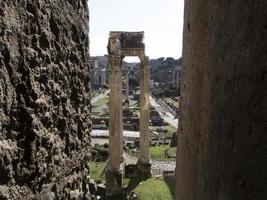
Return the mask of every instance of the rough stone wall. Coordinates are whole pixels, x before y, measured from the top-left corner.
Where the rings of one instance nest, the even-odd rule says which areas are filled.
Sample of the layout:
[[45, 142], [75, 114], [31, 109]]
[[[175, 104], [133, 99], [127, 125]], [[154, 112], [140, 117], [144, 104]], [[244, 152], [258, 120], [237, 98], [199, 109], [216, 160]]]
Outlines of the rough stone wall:
[[89, 15], [86, 0], [0, 0], [0, 7], [0, 146], [0, 199], [82, 199], [91, 198], [88, 189], [88, 178], [89, 168], [88, 164], [90, 144], [90, 133], [91, 125], [89, 112], [90, 100], [89, 74], [88, 25]]
[[237, 0], [233, 1], [197, 0], [186, 0], [185, 5], [183, 67], [181, 95], [182, 95], [180, 126], [181, 132], [178, 137], [177, 176], [177, 200], [267, 200], [267, 39], [267, 1]]

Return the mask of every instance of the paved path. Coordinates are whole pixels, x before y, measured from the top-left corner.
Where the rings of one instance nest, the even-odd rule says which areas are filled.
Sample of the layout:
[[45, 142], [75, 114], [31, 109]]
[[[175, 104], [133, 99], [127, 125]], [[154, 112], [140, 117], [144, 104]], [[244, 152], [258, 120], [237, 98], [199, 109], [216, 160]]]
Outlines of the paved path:
[[125, 152], [124, 153], [125, 161], [127, 165], [130, 164], [137, 164], [138, 158], [130, 155]]
[[150, 103], [156, 110], [157, 111], [158, 111], [161, 116], [166, 122], [170, 124], [176, 128], [178, 128], [178, 119], [173, 115], [165, 108], [158, 103], [156, 101], [151, 95], [150, 97]]
[[[102, 130], [96, 129], [92, 129], [92, 131], [91, 136], [96, 137], [108, 137], [109, 135], [109, 130]], [[124, 137], [139, 138], [140, 132], [138, 131], [129, 131], [123, 130], [123, 135]]]
[[102, 93], [98, 94], [91, 99], [91, 103], [92, 105], [98, 101], [99, 100], [107, 96], [108, 90], [104, 93]]

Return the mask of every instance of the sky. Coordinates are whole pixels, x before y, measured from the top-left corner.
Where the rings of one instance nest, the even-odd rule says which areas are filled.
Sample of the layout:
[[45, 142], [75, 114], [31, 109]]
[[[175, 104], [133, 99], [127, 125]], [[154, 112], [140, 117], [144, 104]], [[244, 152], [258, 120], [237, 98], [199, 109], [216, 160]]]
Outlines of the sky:
[[[107, 46], [109, 34], [110, 31], [145, 31], [145, 41], [146, 55], [151, 58], [168, 57], [180, 58], [182, 51], [183, 14], [184, 4], [184, 0], [89, 0], [90, 16], [90, 56], [99, 56], [107, 54]], [[136, 61], [136, 59], [128, 58], [127, 56], [126, 61]]]

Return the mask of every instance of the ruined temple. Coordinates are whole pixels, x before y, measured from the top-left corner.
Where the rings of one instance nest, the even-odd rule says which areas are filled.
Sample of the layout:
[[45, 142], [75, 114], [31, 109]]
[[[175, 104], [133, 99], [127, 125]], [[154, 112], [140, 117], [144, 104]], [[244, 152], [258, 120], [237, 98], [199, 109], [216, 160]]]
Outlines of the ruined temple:
[[[90, 183], [90, 137], [91, 129], [90, 106], [90, 86], [88, 22], [89, 14], [86, 0], [0, 0], [0, 199], [8, 200], [15, 199], [21, 200], [46, 199], [91, 199]], [[181, 90], [181, 105], [177, 143], [176, 192], [176, 200], [267, 200], [267, 44], [267, 3], [263, 1], [241, 1], [185, 0], [184, 36]], [[148, 66], [148, 58], [139, 50], [144, 48], [142, 32], [127, 33], [113, 32], [115, 49], [141, 57], [142, 66]], [[119, 66], [121, 61], [120, 54], [114, 54], [110, 60], [111, 67]], [[145, 145], [143, 158], [149, 166], [149, 156]], [[144, 112], [143, 130], [147, 129], [147, 112]], [[121, 145], [119, 146], [117, 157], [122, 155]], [[120, 114], [110, 120], [119, 120]], [[121, 131], [121, 122], [116, 130]], [[109, 54], [113, 52], [111, 44]], [[150, 75], [144, 70], [143, 75]], [[121, 164], [120, 159], [115, 168]]]
[[121, 193], [125, 164], [124, 165], [123, 144], [123, 121], [122, 84], [122, 61], [125, 56], [138, 56], [141, 62], [140, 99], [140, 136], [139, 140], [140, 144], [140, 156], [137, 165], [141, 174], [148, 176], [151, 176], [151, 161], [149, 155], [149, 80], [150, 82], [149, 73], [150, 72], [149, 65], [149, 59], [145, 53], [145, 46], [143, 40], [144, 36], [144, 32], [129, 32], [111, 31], [108, 42], [109, 64], [109, 89], [110, 87], [109, 106], [109, 161], [107, 166], [106, 175], [107, 192], [109, 196]]

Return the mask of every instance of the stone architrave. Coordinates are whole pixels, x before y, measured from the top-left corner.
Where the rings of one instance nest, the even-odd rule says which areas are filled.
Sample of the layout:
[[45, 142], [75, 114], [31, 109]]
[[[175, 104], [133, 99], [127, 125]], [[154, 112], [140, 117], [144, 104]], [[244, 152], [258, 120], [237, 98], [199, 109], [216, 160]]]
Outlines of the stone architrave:
[[149, 117], [150, 113], [149, 111], [150, 107], [149, 94], [150, 69], [149, 66], [149, 58], [145, 56], [140, 58], [141, 62], [141, 71], [140, 90], [140, 136], [139, 140], [140, 150], [140, 157], [138, 162], [138, 166], [142, 173], [146, 175], [151, 175], [150, 168], [151, 162], [149, 154]]

